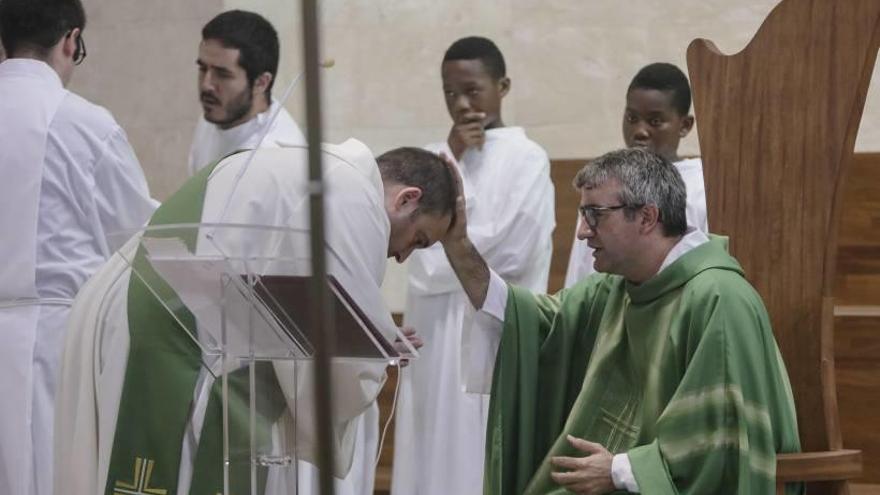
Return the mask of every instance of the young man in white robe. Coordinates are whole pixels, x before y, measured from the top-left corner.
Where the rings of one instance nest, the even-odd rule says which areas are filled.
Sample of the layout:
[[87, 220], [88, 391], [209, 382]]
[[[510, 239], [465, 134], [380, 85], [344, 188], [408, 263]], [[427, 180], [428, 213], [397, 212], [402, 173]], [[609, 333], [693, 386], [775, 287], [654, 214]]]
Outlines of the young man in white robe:
[[63, 338], [70, 305], [82, 285], [117, 249], [108, 234], [142, 226], [158, 204], [150, 198], [144, 175], [125, 134], [108, 111], [65, 89], [77, 64], [87, 55], [82, 35], [86, 19], [80, 0], [4, 0], [0, 5], [0, 36], [8, 58], [0, 64], [0, 195], [0, 229], [4, 236], [0, 251], [0, 398], [0, 494], [52, 494], [52, 456], [54, 401]]
[[[202, 168], [235, 151], [257, 147], [277, 147], [283, 144], [305, 144], [304, 136], [290, 114], [271, 95], [278, 68], [280, 48], [277, 34], [271, 23], [256, 13], [239, 10], [233, 10], [219, 14], [204, 26], [197, 59], [199, 97], [203, 112], [196, 126], [188, 160], [188, 170], [190, 177]], [[258, 140], [264, 131], [266, 135], [261, 144]], [[270, 121], [277, 111], [277, 117]]]
[[[701, 159], [697, 158], [682, 159], [678, 154], [679, 142], [693, 129], [694, 117], [690, 114], [691, 92], [687, 78], [679, 68], [670, 63], [653, 63], [642, 68], [633, 79], [628, 87], [622, 125], [623, 138], [627, 147], [637, 147], [654, 151], [673, 163], [685, 182], [687, 195], [686, 213], [688, 225], [697, 228], [705, 234], [709, 234], [707, 218], [705, 191]], [[595, 273], [593, 251], [585, 242], [579, 241], [575, 234], [565, 278], [565, 287], [571, 287], [588, 275]]]
[[[462, 177], [467, 198], [469, 235], [490, 266], [506, 279], [538, 292], [546, 291], [552, 247], [551, 233], [554, 227], [554, 191], [549, 174], [549, 160], [545, 151], [518, 127], [506, 127], [501, 116], [501, 101], [511, 88], [502, 54], [491, 40], [471, 36], [454, 42], [443, 57], [441, 72], [446, 105], [453, 122], [447, 141], [427, 146], [430, 150], [451, 156]], [[402, 372], [396, 422], [392, 490], [395, 495], [481, 494], [488, 395], [465, 394], [461, 379], [462, 349], [468, 349], [463, 337], [473, 323], [471, 307], [440, 245], [414, 254], [409, 265], [409, 288], [404, 320], [406, 326], [414, 328], [426, 343], [419, 360]]]
[[[161, 344], [172, 339], [186, 343], [188, 338], [177, 325], [161, 325], [162, 311], [147, 313], [147, 331], [141, 334], [137, 307], [151, 300], [149, 293], [140, 292], [123, 255], [130, 260], [137, 246], [135, 238], [92, 279], [75, 304], [65, 348], [57, 418], [56, 479], [71, 493], [112, 493], [115, 487], [125, 486], [142, 457], [149, 467], [149, 479], [143, 485], [176, 493], [213, 494], [219, 491], [220, 449], [206, 451], [210, 441], [219, 442], [220, 428], [208, 428], [211, 409], [193, 405], [211, 385], [195, 381], [206, 374], [195, 358], [192, 368], [177, 372], [164, 365], [177, 359], [172, 347]], [[382, 300], [380, 288], [387, 258], [405, 259], [416, 249], [429, 247], [447, 232], [454, 207], [454, 184], [448, 168], [437, 156], [417, 148], [399, 148], [374, 159], [365, 145], [351, 139], [339, 146], [324, 145], [324, 174], [329, 274], [334, 274], [386, 338], [394, 338], [394, 324]], [[150, 225], [195, 221], [240, 224], [309, 230], [307, 158], [305, 147], [260, 150], [236, 187], [235, 181], [250, 152], [234, 154], [192, 178], [156, 212]], [[334, 424], [337, 437], [335, 476], [344, 477], [351, 466], [355, 447], [351, 433], [353, 422], [372, 405], [384, 381], [385, 363], [338, 365], [334, 373]], [[201, 229], [195, 251], [208, 254], [220, 244], [228, 255], [295, 258], [308, 262], [308, 254], [248, 230], [247, 235], [219, 229], [210, 243]], [[291, 386], [291, 365], [282, 363], [273, 367], [287, 399], [298, 396], [296, 450], [300, 458], [314, 463], [317, 447], [308, 431], [314, 401], [306, 376]], [[179, 388], [181, 383], [187, 384], [179, 394], [165, 398], [168, 389]], [[277, 485], [272, 493], [292, 493], [293, 487]], [[372, 487], [364, 487], [351, 493], [372, 493]], [[213, 456], [217, 462], [205, 464], [202, 456]], [[147, 369], [132, 369], [141, 361]], [[204, 430], [194, 427], [204, 421]]]

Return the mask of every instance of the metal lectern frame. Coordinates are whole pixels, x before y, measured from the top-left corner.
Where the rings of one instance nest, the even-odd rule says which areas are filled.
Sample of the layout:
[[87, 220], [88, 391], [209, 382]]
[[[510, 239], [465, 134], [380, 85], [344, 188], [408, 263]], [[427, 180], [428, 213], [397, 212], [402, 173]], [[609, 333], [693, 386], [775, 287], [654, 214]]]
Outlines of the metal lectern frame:
[[335, 330], [332, 319], [332, 303], [326, 285], [321, 282], [326, 272], [326, 261], [324, 255], [324, 224], [322, 158], [321, 150], [322, 132], [320, 79], [320, 50], [317, 0], [302, 0], [302, 7], [307, 119], [307, 138], [309, 162], [309, 180], [312, 268], [314, 282], [312, 286], [314, 304], [311, 319], [319, 337], [315, 342], [315, 388], [317, 396], [315, 403], [319, 443], [320, 447], [318, 463], [320, 494], [333, 495], [334, 487], [331, 467], [333, 463], [332, 426], [329, 420], [333, 406], [329, 362], [330, 351], [335, 343]]

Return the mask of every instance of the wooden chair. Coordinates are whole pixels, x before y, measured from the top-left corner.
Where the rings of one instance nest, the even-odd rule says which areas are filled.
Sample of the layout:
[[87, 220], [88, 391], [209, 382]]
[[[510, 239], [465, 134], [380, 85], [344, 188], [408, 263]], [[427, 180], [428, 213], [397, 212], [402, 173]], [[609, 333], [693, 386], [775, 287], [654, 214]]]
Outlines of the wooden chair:
[[842, 191], [853, 156], [854, 145], [880, 40], [880, 0], [783, 0], [769, 15], [749, 45], [740, 53], [725, 57], [709, 40], [692, 41], [687, 54], [706, 183], [708, 215], [712, 232], [730, 236], [730, 247], [767, 305], [794, 391], [803, 453], [777, 456], [779, 491], [785, 481], [808, 481], [808, 493], [848, 494], [848, 481], [861, 473], [861, 452], [843, 449], [837, 409], [833, 346], [833, 287]]

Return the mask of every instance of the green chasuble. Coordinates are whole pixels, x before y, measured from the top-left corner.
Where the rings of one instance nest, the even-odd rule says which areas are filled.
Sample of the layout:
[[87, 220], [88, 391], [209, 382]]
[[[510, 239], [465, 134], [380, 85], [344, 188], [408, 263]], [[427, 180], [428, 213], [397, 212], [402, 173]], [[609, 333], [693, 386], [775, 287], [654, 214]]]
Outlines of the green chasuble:
[[554, 296], [536, 295], [514, 286], [509, 289], [503, 334], [494, 373], [487, 434], [485, 492], [492, 495], [569, 493], [552, 481], [550, 456], [584, 456], [568, 444], [566, 433], [601, 444], [613, 453], [627, 453], [642, 494], [770, 494], [775, 492], [775, 453], [800, 451], [793, 399], [786, 372], [761, 298], [745, 279], [738, 263], [727, 253], [725, 239], [712, 236], [711, 241], [689, 251], [650, 280], [636, 287], [617, 275], [597, 274]]
[[[184, 435], [193, 405], [194, 392], [202, 363], [201, 351], [177, 320], [194, 329], [194, 316], [182, 305], [175, 308], [175, 316], [171, 315], [152, 292], [157, 291], [165, 301], [175, 301], [174, 292], [153, 269], [140, 246], [133, 262], [135, 272], [130, 278], [127, 297], [130, 343], [125, 376], [105, 491], [106, 495], [142, 494], [167, 495], [176, 494]], [[223, 491], [223, 462], [221, 381], [219, 377], [213, 384], [193, 465], [193, 475], [189, 492], [193, 495], [213, 495]], [[235, 494], [250, 493], [249, 381], [246, 367], [230, 373], [230, 491]], [[207, 182], [218, 160], [194, 176], [156, 211], [150, 222], [150, 226], [198, 223], [201, 218]], [[270, 443], [270, 428], [287, 406], [270, 363], [260, 362], [255, 365], [256, 382], [262, 394], [257, 400], [257, 445], [265, 449]], [[262, 465], [257, 471], [258, 492], [264, 491], [267, 471]], [[191, 251], [195, 251], [196, 237], [194, 230], [183, 240]]]

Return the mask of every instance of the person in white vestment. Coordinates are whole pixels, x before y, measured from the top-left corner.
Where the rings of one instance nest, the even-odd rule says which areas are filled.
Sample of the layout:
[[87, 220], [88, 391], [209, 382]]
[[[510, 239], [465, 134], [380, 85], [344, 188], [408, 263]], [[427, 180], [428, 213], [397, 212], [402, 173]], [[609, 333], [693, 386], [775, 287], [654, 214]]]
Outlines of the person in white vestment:
[[[358, 304], [387, 338], [393, 338], [394, 324], [379, 291], [388, 257], [404, 261], [415, 249], [426, 248], [445, 235], [451, 223], [455, 199], [455, 184], [447, 165], [435, 154], [416, 148], [397, 148], [374, 159], [364, 144], [351, 139], [339, 146], [324, 145], [325, 217], [329, 272], [337, 276]], [[121, 429], [128, 366], [134, 352], [165, 352], [129, 348], [132, 329], [131, 270], [123, 257], [131, 257], [138, 244], [134, 238], [87, 285], [75, 302], [65, 346], [57, 413], [56, 480], [63, 480], [68, 493], [98, 493], [124, 482], [110, 473], [122, 437], [137, 435], [140, 427]], [[309, 229], [307, 153], [303, 146], [256, 150], [253, 161], [236, 186], [236, 178], [251, 152], [234, 154], [193, 178], [163, 204], [152, 221], [176, 207], [178, 197], [191, 193], [193, 184], [203, 181], [204, 199], [195, 217], [205, 223], [225, 223]], [[150, 459], [150, 486], [173, 494], [196, 493], [209, 473], [197, 471], [200, 437], [181, 433], [203, 423], [205, 408], [200, 406], [206, 385], [199, 381], [192, 393], [186, 392], [186, 402], [199, 398], [174, 421], [157, 426], [164, 431], [148, 437], [136, 452], [155, 452], [149, 444], [173, 437], [169, 455], [173, 472], [162, 472], [163, 458]], [[335, 476], [343, 479], [352, 466], [356, 445], [350, 430], [359, 416], [373, 404], [385, 380], [385, 363], [353, 364], [334, 371], [334, 424], [337, 436]], [[313, 419], [313, 398], [298, 387], [309, 387], [311, 379], [301, 378], [299, 386], [282, 380], [290, 374], [274, 366], [286, 397], [298, 396], [296, 450], [299, 458], [314, 463], [317, 445], [308, 429]], [[258, 240], [251, 230], [247, 235], [219, 232], [213, 241], [234, 250], [226, 253], [266, 259], [283, 254], [308, 260], [308, 253], [291, 252], [290, 243]], [[135, 457], [125, 457], [121, 476], [130, 480]], [[201, 232], [196, 252], [212, 252], [214, 244], [205, 241]], [[160, 413], [162, 401], [145, 398], [146, 405]], [[270, 493], [293, 493], [293, 488], [280, 483]], [[364, 494], [342, 484], [336, 486], [353, 493]], [[300, 486], [300, 495], [314, 489]], [[167, 388], [159, 382], [157, 393]], [[150, 426], [148, 421], [133, 424]]]
[[3, 0], [0, 4], [0, 36], [7, 58], [0, 65], [0, 229], [4, 236], [0, 248], [0, 376], [0, 494], [51, 494], [54, 401], [68, 310], [80, 287], [118, 248], [108, 236], [116, 232], [138, 228], [146, 222], [158, 204], [150, 196], [144, 175], [123, 130], [107, 110], [65, 89], [76, 67], [87, 56], [83, 35], [86, 19], [80, 0]]
[[[522, 128], [503, 125], [500, 103], [511, 87], [502, 54], [493, 41], [480, 37], [467, 37], [454, 42], [445, 53], [441, 67], [443, 90], [452, 125], [447, 141], [429, 145], [428, 149], [452, 157], [463, 181], [466, 198], [469, 235], [490, 266], [505, 279], [538, 292], [546, 291], [552, 250], [552, 232], [555, 225], [553, 186], [549, 175], [549, 157], [540, 146], [528, 138]], [[466, 393], [462, 384], [462, 353], [467, 354], [468, 342], [462, 338], [474, 324], [472, 308], [440, 245], [413, 254], [409, 267], [409, 279], [404, 324], [415, 329], [425, 342], [420, 359], [402, 372], [396, 421], [392, 489], [395, 495], [482, 494], [485, 429], [489, 396]]]
[[[188, 167], [189, 175], [194, 175], [198, 170], [235, 151], [257, 147], [277, 147], [283, 144], [305, 144], [305, 138], [292, 117], [271, 94], [278, 68], [280, 52], [279, 39], [271, 23], [256, 13], [239, 10], [231, 10], [217, 15], [203, 27], [198, 53], [198, 93], [203, 112], [197, 123], [189, 154]], [[264, 140], [258, 144], [262, 132], [267, 132]], [[276, 119], [270, 118], [277, 112]]]
[[[690, 114], [691, 100], [691, 90], [685, 74], [675, 65], [667, 63], [652, 63], [642, 68], [634, 77], [628, 87], [622, 125], [623, 138], [627, 147], [639, 147], [653, 151], [672, 162], [681, 175], [686, 185], [686, 207], [687, 225], [709, 234], [707, 216], [705, 190], [701, 158], [682, 159], [678, 154], [679, 141], [687, 136], [694, 126], [694, 117]], [[578, 240], [576, 234], [578, 226], [576, 221], [574, 238], [564, 283], [565, 287], [570, 287], [596, 271], [594, 267], [593, 251], [586, 243]]]

